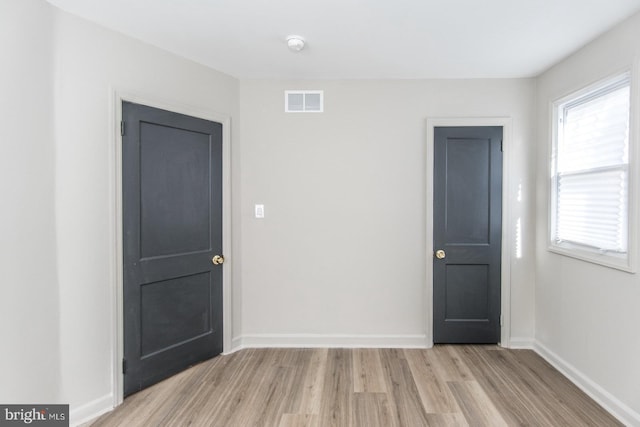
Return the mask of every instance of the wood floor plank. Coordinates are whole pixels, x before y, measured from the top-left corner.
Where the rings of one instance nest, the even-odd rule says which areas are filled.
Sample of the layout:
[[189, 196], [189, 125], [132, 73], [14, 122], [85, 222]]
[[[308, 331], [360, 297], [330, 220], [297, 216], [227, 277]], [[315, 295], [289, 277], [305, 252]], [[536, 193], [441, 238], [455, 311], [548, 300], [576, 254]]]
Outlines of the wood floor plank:
[[423, 406], [410, 369], [406, 359], [405, 360], [403, 350], [395, 349], [381, 349], [380, 351], [382, 364], [389, 394], [395, 421], [399, 426], [412, 426], [416, 427], [428, 425], [426, 414]]
[[260, 384], [258, 392], [261, 398], [255, 400], [251, 406], [253, 415], [251, 423], [245, 425], [266, 426], [272, 426], [278, 424], [282, 413], [286, 412], [286, 396], [284, 391], [291, 382], [293, 375], [290, 368], [280, 366], [274, 369], [273, 374], [265, 377], [265, 381]]
[[462, 413], [453, 413], [435, 414], [427, 414], [427, 419], [430, 427], [468, 427], [470, 423], [467, 423], [466, 419]]
[[351, 425], [355, 427], [396, 427], [397, 424], [390, 408], [387, 393], [378, 393], [358, 392], [354, 394], [353, 409], [353, 413]]
[[283, 414], [280, 422], [278, 427], [322, 427], [318, 425], [318, 415], [312, 414]]
[[248, 400], [244, 411], [239, 411], [237, 421], [231, 420], [239, 425], [264, 426], [273, 426], [279, 424], [282, 414], [291, 412], [294, 405], [293, 401], [298, 393], [292, 393], [292, 389], [301, 382], [299, 377], [297, 385], [295, 381], [297, 376], [296, 369], [296, 360], [300, 354], [300, 350], [268, 349], [265, 363], [267, 368], [260, 371], [254, 372], [254, 389], [251, 394], [252, 398]]
[[425, 350], [412, 349], [404, 351], [409, 367], [415, 380], [415, 383], [424, 408], [427, 414], [462, 413], [447, 384], [439, 378], [441, 377], [436, 370], [438, 365], [433, 364], [433, 357], [428, 357], [432, 352]]
[[313, 412], [307, 412], [307, 408], [302, 408], [304, 393], [302, 388], [306, 385], [307, 376], [311, 369], [318, 369], [310, 364], [314, 362], [313, 357], [315, 350], [311, 349], [282, 349], [281, 359], [284, 366], [291, 370], [291, 379], [283, 391], [286, 398], [283, 407], [284, 411], [288, 413], [297, 413], [304, 414]]
[[378, 349], [353, 349], [353, 376], [354, 392], [386, 393], [387, 389], [384, 377]]
[[[271, 353], [267, 351], [249, 350], [243, 364], [236, 370], [230, 368], [223, 373], [217, 387], [207, 387], [208, 396], [194, 403], [191, 408], [184, 408], [185, 413], [192, 410], [204, 412], [198, 416], [191, 417], [192, 420], [213, 419], [221, 425], [239, 425], [249, 422], [253, 419], [252, 408], [259, 396], [255, 392], [260, 384], [264, 380], [261, 367], [268, 365]], [[225, 398], [226, 394], [234, 397], [231, 399]], [[175, 419], [180, 419], [180, 414], [176, 414]], [[205, 403], [209, 402], [210, 406]]]
[[546, 423], [547, 417], [542, 414], [541, 409], [533, 405], [529, 405], [527, 401], [523, 399], [521, 395], [514, 393], [513, 382], [515, 378], [510, 379], [501, 375], [499, 367], [489, 361], [485, 356], [486, 348], [479, 346], [466, 346], [458, 349], [459, 353], [473, 372], [478, 382], [501, 413], [506, 422], [510, 425], [528, 425], [533, 420], [537, 420], [537, 423]]
[[[207, 370], [194, 372], [194, 382], [187, 384], [181, 389], [166, 387], [168, 384], [160, 383], [175, 395], [182, 393], [190, 397], [186, 402], [174, 408], [170, 417], [164, 419], [169, 425], [178, 421], [188, 424], [200, 419], [207, 419], [215, 413], [218, 418], [223, 418], [234, 412], [242, 400], [243, 393], [241, 392], [245, 379], [250, 376], [250, 372], [262, 363], [261, 355], [251, 351], [239, 353], [235, 353], [227, 357], [219, 357], [201, 365]], [[223, 390], [232, 390], [237, 397], [232, 403], [224, 399]], [[229, 406], [225, 412], [225, 405]]]
[[462, 411], [469, 425], [474, 426], [498, 427], [507, 426], [507, 424], [499, 412], [477, 382], [473, 381], [467, 381], [463, 382], [449, 382], [448, 384]]
[[466, 364], [461, 360], [459, 355], [456, 351], [457, 346], [447, 345], [435, 345], [432, 349], [428, 356], [428, 358], [438, 371], [439, 377], [445, 382], [453, 382], [476, 380]]
[[350, 421], [352, 409], [353, 388], [352, 381], [352, 350], [348, 349], [329, 349], [327, 358], [323, 397], [320, 410], [319, 419], [320, 426], [341, 427], [350, 425]]
[[301, 414], [319, 414], [321, 405], [324, 387], [324, 383], [327, 365], [328, 349], [313, 349], [311, 355], [308, 368], [305, 374], [302, 386], [302, 391], [300, 401], [300, 406], [297, 412]]

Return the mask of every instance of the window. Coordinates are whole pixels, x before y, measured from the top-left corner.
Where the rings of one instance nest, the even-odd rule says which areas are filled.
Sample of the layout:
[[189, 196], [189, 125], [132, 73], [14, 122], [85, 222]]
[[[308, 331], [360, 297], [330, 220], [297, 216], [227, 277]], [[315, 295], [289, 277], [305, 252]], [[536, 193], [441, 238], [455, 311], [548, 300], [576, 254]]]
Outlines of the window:
[[629, 72], [615, 78], [607, 80], [554, 103], [555, 131], [553, 141], [551, 169], [552, 173], [551, 204], [551, 250], [586, 260], [624, 269], [629, 268], [629, 142], [631, 85]]

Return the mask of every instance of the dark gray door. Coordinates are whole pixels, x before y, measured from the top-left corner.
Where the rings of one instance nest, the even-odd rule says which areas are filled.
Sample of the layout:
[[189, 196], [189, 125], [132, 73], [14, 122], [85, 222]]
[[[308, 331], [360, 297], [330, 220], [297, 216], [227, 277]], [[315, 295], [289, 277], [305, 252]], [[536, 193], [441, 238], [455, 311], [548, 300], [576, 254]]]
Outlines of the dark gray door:
[[222, 124], [132, 103], [123, 102], [123, 175], [124, 327], [124, 394], [128, 395], [157, 382], [196, 363], [222, 353], [222, 265], [213, 265], [212, 258], [222, 252]]
[[498, 343], [500, 339], [502, 183], [502, 127], [436, 127], [434, 135], [434, 233], [433, 285], [434, 343]]

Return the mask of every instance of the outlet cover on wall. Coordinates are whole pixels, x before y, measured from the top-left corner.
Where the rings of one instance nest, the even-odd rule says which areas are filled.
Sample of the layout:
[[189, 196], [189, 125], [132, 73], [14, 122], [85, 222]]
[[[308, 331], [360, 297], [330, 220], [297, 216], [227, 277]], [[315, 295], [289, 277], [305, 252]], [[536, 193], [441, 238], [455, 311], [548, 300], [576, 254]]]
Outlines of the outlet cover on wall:
[[255, 207], [255, 218], [261, 219], [264, 218], [265, 213], [263, 204], [256, 204]]

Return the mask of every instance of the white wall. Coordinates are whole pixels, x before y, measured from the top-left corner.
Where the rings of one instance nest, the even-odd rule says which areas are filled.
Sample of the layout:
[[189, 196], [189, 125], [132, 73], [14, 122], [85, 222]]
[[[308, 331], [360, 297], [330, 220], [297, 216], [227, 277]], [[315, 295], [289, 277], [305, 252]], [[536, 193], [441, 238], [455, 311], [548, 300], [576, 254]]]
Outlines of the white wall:
[[71, 404], [72, 417], [78, 418], [112, 404], [113, 319], [112, 302], [114, 278], [113, 219], [114, 164], [112, 158], [114, 143], [111, 132], [114, 126], [111, 100], [114, 89], [130, 92], [154, 99], [201, 110], [212, 110], [233, 118], [237, 117], [238, 85], [235, 79], [57, 10], [55, 14], [55, 39], [56, 183], [56, 224], [58, 236], [57, 247], [60, 290], [60, 328], [62, 400]]
[[[538, 154], [537, 237], [536, 338], [542, 352], [553, 358], [589, 390], [634, 425], [640, 425], [640, 366], [637, 359], [640, 354], [640, 340], [638, 330], [640, 323], [640, 279], [637, 274], [631, 274], [577, 260], [548, 252], [548, 163], [550, 102], [564, 95], [634, 64], [637, 79], [640, 56], [640, 13], [633, 17], [543, 74], [538, 78]], [[635, 99], [635, 107], [640, 107], [640, 99]], [[636, 134], [636, 144], [640, 142]]]
[[[513, 117], [512, 168], [508, 171], [513, 187], [506, 190], [514, 208], [509, 223], [512, 228], [521, 217], [522, 258], [512, 261], [512, 337], [530, 342], [533, 335], [534, 265], [533, 260], [533, 206], [528, 202], [533, 196], [534, 168], [531, 163], [534, 97], [534, 80], [510, 80], [302, 81], [242, 80], [240, 93], [242, 184], [241, 247], [242, 335], [235, 342], [242, 345], [381, 344], [424, 345], [429, 308], [425, 306], [426, 264], [433, 259], [426, 253], [427, 239], [432, 239], [430, 230], [426, 230], [426, 185], [431, 185], [426, 173], [425, 121], [428, 117], [505, 116]], [[325, 112], [321, 114], [284, 114], [284, 89], [324, 89]], [[266, 219], [253, 219], [253, 204], [265, 203]], [[517, 202], [520, 185], [522, 202]]]
[[52, 8], [40, 0], [1, 0], [0, 5], [0, 48], [3, 58], [0, 68], [0, 141], [2, 152], [0, 156], [0, 197], [2, 201], [0, 212], [0, 342], [0, 402], [7, 403], [42, 402], [53, 403], [59, 402], [59, 373], [60, 351], [58, 325], [59, 320], [54, 199], [53, 83], [52, 72]]

